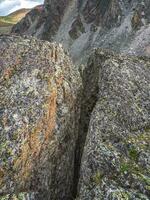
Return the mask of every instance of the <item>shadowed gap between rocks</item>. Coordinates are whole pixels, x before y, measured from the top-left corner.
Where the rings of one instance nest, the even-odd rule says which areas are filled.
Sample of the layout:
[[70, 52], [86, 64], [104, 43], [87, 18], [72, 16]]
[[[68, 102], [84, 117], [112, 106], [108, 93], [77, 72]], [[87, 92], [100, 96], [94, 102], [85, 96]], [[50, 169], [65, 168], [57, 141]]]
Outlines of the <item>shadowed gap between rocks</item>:
[[83, 90], [81, 100], [81, 111], [79, 125], [79, 130], [78, 137], [76, 142], [74, 168], [74, 179], [73, 184], [74, 182], [72, 194], [74, 200], [74, 198], [76, 198], [78, 190], [78, 184], [80, 173], [80, 169], [82, 156], [83, 152], [89, 125], [91, 113], [92, 113], [93, 109], [95, 106], [97, 101], [98, 91], [99, 68], [97, 64], [96, 65], [97, 60], [93, 57], [95, 56], [91, 56], [88, 61], [88, 63], [84, 69], [82, 73]]

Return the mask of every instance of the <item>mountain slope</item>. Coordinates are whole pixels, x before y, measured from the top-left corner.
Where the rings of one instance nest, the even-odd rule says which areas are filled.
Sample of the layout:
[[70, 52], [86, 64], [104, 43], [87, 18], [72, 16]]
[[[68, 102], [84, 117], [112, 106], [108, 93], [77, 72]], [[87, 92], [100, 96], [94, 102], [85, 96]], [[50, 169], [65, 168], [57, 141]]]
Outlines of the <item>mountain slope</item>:
[[[84, 60], [87, 60], [87, 56], [93, 48], [101, 47], [110, 49], [127, 54], [150, 55], [150, 44], [149, 40], [150, 32], [150, 0], [123, 0], [84, 0], [68, 0], [54, 1], [46, 0], [44, 8], [38, 16], [34, 19], [30, 20], [33, 11], [24, 19], [18, 24], [13, 28], [13, 33], [33, 35], [39, 38], [51, 41], [55, 41], [59, 42], [63, 44], [65, 48], [69, 50], [72, 57], [75, 62], [84, 62]], [[24, 26], [24, 30], [22, 27], [26, 24], [29, 26]]]
[[24, 16], [25, 18], [25, 15], [31, 10], [29, 9], [21, 9], [19, 10], [14, 12], [6, 16], [0, 16], [0, 33], [7, 33], [7, 32], [9, 33], [13, 25], [20, 21]]

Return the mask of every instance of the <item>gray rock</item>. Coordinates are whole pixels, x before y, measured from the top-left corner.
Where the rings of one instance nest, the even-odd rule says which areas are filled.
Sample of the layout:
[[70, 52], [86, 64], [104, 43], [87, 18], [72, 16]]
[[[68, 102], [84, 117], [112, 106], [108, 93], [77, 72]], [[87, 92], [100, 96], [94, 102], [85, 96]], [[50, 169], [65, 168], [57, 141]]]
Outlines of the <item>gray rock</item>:
[[46, 0], [44, 4], [44, 9], [34, 20], [30, 20], [29, 24], [29, 19], [33, 18], [33, 10], [23, 20], [13, 27], [12, 33], [31, 35], [47, 40], [62, 43], [65, 49], [69, 50], [74, 62], [79, 63], [85, 63], [87, 60], [92, 49], [99, 47], [107, 49], [111, 49], [117, 52], [121, 52], [127, 54], [145, 55], [150, 56], [150, 44], [149, 40], [150, 30], [150, 0], [85, 0], [52, 0]]
[[3, 199], [14, 199], [16, 194], [18, 199], [34, 199], [38, 200], [66, 199], [70, 198], [73, 183], [74, 165], [74, 158], [75, 146], [78, 130], [78, 121], [80, 108], [79, 97], [81, 90], [81, 80], [79, 74], [74, 67], [68, 56], [64, 52], [61, 45], [52, 44], [48, 42], [40, 41], [34, 38], [11, 36], [0, 36], [0, 126], [0, 196], [6, 195]]
[[92, 59], [95, 61], [91, 65], [91, 60], [85, 71], [90, 73], [91, 67], [96, 70], [93, 72], [93, 80], [97, 80], [97, 75], [99, 78], [95, 87], [99, 86], [99, 90], [95, 106], [91, 116], [87, 138], [81, 163], [80, 177], [78, 189], [78, 199], [83, 200], [123, 200], [121, 199], [132, 200], [143, 199], [148, 200], [150, 195], [150, 148], [149, 144], [150, 138], [150, 86], [150, 60], [143, 57], [139, 58], [135, 57], [127, 57], [98, 49], [93, 52]]

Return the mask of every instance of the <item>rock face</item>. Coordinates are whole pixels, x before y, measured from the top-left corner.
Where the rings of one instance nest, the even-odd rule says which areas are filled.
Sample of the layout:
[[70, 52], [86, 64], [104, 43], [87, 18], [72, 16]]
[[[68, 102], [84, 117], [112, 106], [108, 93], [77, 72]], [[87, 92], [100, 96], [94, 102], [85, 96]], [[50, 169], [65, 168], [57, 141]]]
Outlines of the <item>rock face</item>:
[[[13, 34], [27, 35], [34, 36], [42, 40], [35, 39], [28, 36], [19, 37], [15, 36], [0, 36], [0, 157], [0, 194], [3, 200], [52, 200], [145, 200], [149, 200], [150, 194], [150, 95], [150, 51], [150, 0], [45, 0], [44, 5], [36, 7], [11, 30]], [[76, 66], [72, 64], [60, 45], [55, 45], [60, 42], [70, 54]], [[80, 70], [81, 80], [77, 68]]]
[[[128, 57], [114, 54], [106, 51], [99, 50], [95, 50], [85, 71], [90, 74], [91, 80], [92, 78], [94, 83], [92, 86], [87, 76], [86, 88], [90, 87], [90, 91], [95, 91], [93, 94], [96, 104], [91, 115], [88, 133], [85, 145], [81, 164], [80, 179], [78, 189], [78, 200], [120, 200], [124, 199], [129, 200], [131, 199], [148, 200], [150, 195], [150, 170], [150, 148], [149, 144], [150, 138], [150, 105], [149, 103], [150, 97], [149, 93], [150, 89], [150, 60], [144, 58]], [[89, 106], [89, 104], [84, 106]]]
[[77, 136], [79, 112], [79, 97], [81, 82], [79, 74], [75, 69], [67, 55], [64, 52], [61, 46], [56, 44], [37, 40], [33, 38], [10, 36], [0, 36], [0, 126], [0, 196], [7, 195], [1, 199], [25, 199], [48, 200], [69, 199], [71, 194], [73, 179], [75, 143]]
[[[64, 52], [61, 46], [48, 42], [25, 36], [23, 38], [15, 36], [0, 36], [0, 140], [0, 200], [69, 200], [73, 199], [86, 200], [149, 200], [150, 192], [150, 148], [149, 144], [150, 136], [150, 97], [149, 93], [150, 89], [150, 60], [146, 57], [130, 57], [104, 50], [98, 49], [94, 51], [82, 73], [82, 84], [78, 71]], [[80, 18], [76, 24], [80, 25]]]
[[14, 33], [34, 35], [35, 36], [46, 40], [59, 42], [62, 43], [65, 48], [69, 50], [74, 62], [83, 63], [87, 58], [91, 49], [95, 48], [100, 47], [107, 49], [112, 49], [118, 52], [122, 52], [125, 54], [139, 54], [150, 55], [150, 45], [149, 41], [150, 31], [150, 1], [148, 0], [86, 0], [62, 0], [58, 1], [54, 0], [46, 0], [44, 4], [44, 8], [40, 15], [31, 21], [30, 25], [23, 29], [22, 30], [22, 25], [28, 23], [30, 16], [32, 16], [32, 12], [18, 24], [13, 28], [12, 32]]
[[[41, 19], [41, 15], [42, 15], [44, 9], [43, 5], [38, 5], [40, 6], [37, 6], [33, 9], [32, 9], [30, 13], [27, 13], [26, 17], [21, 20], [21, 24], [20, 22], [18, 27], [18, 24], [12, 28], [12, 31], [17, 33], [17, 32], [21, 31], [22, 33], [26, 32], [26, 35], [31, 35], [29, 34], [35, 30], [37, 30], [39, 26], [38, 26], [39, 23], [43, 23], [44, 21], [44, 17], [43, 15]], [[34, 31], [34, 36], [36, 32]], [[38, 24], [37, 23], [38, 21]]]

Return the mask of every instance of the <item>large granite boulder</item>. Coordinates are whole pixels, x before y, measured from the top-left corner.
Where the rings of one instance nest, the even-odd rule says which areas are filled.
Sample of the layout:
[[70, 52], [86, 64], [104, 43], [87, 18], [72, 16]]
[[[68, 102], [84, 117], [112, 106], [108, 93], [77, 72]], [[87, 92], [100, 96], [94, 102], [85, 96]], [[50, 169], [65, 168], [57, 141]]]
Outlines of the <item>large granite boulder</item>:
[[[79, 184], [78, 189], [78, 200], [147, 200], [148, 200], [150, 196], [150, 123], [150, 60], [143, 57], [139, 58], [116, 55], [107, 51], [95, 50], [85, 71], [90, 74], [94, 84], [92, 85], [87, 76], [87, 82], [85, 83], [91, 90], [96, 92], [92, 94], [96, 103], [92, 112], [87, 136], [82, 159]], [[99, 91], [96, 98], [97, 86]]]
[[48, 200], [69, 199], [71, 194], [73, 180], [74, 166], [74, 159], [75, 143], [77, 136], [79, 112], [79, 97], [81, 82], [79, 74], [73, 66], [69, 58], [64, 52], [61, 46], [56, 44], [37, 40], [33, 38], [10, 36], [0, 36], [0, 195], [0, 199], [25, 199]]

